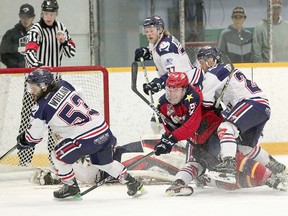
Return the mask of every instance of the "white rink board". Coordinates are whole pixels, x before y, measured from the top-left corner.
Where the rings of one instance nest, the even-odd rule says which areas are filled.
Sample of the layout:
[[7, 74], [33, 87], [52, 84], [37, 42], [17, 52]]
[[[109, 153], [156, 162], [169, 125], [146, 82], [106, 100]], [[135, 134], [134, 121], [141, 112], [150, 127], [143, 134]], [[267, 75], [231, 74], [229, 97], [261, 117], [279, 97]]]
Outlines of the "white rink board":
[[[152, 133], [150, 126], [150, 119], [153, 113], [152, 109], [135, 94], [131, 89], [131, 72], [109, 72], [109, 86], [110, 90], [109, 94], [110, 102], [110, 123], [112, 131], [118, 140], [118, 146], [139, 140], [141, 136]], [[288, 79], [288, 73], [287, 68], [281, 68], [254, 68], [253, 78], [266, 93], [271, 104], [272, 112], [271, 118], [264, 129], [264, 138], [260, 142], [288, 142], [288, 136], [286, 128], [288, 127], [286, 112], [288, 105], [287, 97], [288, 87], [287, 83]], [[8, 134], [2, 134], [2, 136], [16, 137], [12, 140], [16, 140], [18, 125], [20, 121], [20, 115], [14, 117], [18, 120], [7, 123], [15, 129], [15, 130]], [[139, 68], [138, 77], [138, 88], [141, 93], [142, 91], [142, 85], [144, 82], [144, 76], [141, 68]], [[250, 68], [242, 68], [243, 72], [249, 77], [252, 77]], [[22, 98], [22, 94], [12, 95], [8, 93], [10, 100], [15, 100], [16, 97]], [[150, 80], [157, 76], [156, 71], [150, 72], [148, 74]], [[6, 143], [1, 143], [3, 151], [1, 155], [11, 147], [4, 144]], [[20, 113], [21, 106], [9, 111], [16, 113]], [[40, 145], [36, 150], [40, 153], [43, 148], [46, 153], [46, 147]], [[154, 96], [155, 100], [164, 93], [162, 91]], [[21, 79], [19, 85], [23, 85]], [[87, 103], [92, 107], [91, 104]], [[3, 126], [5, 127], [6, 122]]]

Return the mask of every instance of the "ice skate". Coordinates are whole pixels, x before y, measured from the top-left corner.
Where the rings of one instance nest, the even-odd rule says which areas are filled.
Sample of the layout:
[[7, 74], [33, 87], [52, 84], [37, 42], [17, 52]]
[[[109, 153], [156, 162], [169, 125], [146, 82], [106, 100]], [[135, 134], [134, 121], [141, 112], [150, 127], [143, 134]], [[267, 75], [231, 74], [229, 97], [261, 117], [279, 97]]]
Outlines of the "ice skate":
[[55, 191], [54, 192], [54, 197], [58, 199], [71, 198], [69, 197], [78, 199], [81, 198], [79, 186], [78, 185], [76, 179], [74, 179], [73, 182], [74, 182], [73, 185], [64, 184], [59, 190]]
[[184, 181], [181, 179], [176, 179], [178, 180], [174, 181], [172, 185], [165, 191], [166, 195], [171, 196], [190, 196], [194, 192], [193, 188], [187, 185], [185, 185]]
[[208, 178], [206, 174], [203, 174], [203, 175], [196, 177], [195, 180], [196, 187], [203, 188], [206, 186], [207, 186], [207, 182], [211, 181], [210, 180], [209, 176]]
[[128, 173], [127, 172], [124, 176], [124, 180], [126, 181], [125, 185], [126, 184], [128, 189], [127, 193], [129, 196], [138, 197], [143, 195], [147, 193], [144, 189], [143, 184], [143, 183], [137, 180]]
[[236, 158], [234, 157], [225, 157], [224, 159], [223, 157], [223, 162], [222, 162], [214, 167], [214, 170], [217, 172], [223, 173], [236, 174]]
[[270, 160], [268, 164], [266, 166], [272, 173], [277, 174], [275, 173], [280, 173], [287, 172], [286, 170], [286, 166], [283, 164], [274, 159], [271, 155], [270, 157]]
[[277, 190], [283, 191], [287, 191], [288, 189], [288, 175], [285, 173], [276, 173], [278, 174], [273, 174], [267, 179], [265, 184], [270, 187]]

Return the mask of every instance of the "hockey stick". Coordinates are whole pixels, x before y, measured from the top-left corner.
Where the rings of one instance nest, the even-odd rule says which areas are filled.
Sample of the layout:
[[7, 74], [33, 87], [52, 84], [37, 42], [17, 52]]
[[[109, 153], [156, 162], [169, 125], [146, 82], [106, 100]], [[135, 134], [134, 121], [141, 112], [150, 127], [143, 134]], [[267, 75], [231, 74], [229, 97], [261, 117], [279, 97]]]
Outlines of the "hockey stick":
[[173, 129], [176, 129], [176, 127], [172, 121], [165, 116], [155, 107], [154, 103], [152, 103], [138, 91], [137, 86], [137, 82], [138, 68], [138, 64], [137, 62], [133, 62], [131, 66], [131, 87], [132, 91], [136, 93], [145, 103], [151, 107], [155, 114], [159, 117]]
[[228, 62], [229, 65], [230, 63], [231, 68], [230, 73], [226, 82], [223, 88], [222, 89], [220, 94], [215, 104], [215, 108], [218, 108], [222, 99], [227, 88], [234, 73], [235, 68], [233, 64], [227, 55], [223, 55], [227, 58]]
[[[98, 182], [97, 183], [86, 190], [80, 193], [81, 197], [82, 196], [97, 188], [101, 186], [107, 182], [113, 180], [114, 178], [115, 177], [109, 176], [104, 179]], [[127, 169], [131, 167], [136, 165], [141, 162], [147, 158], [151, 156], [156, 152], [154, 150], [144, 156], [138, 160], [133, 162], [134, 163], [128, 164], [130, 165], [126, 167]]]
[[[149, 80], [146, 68], [145, 66], [143, 57], [141, 57], [140, 60], [142, 67], [146, 83], [147, 85], [149, 82]], [[157, 126], [160, 127], [159, 119], [156, 113], [154, 111], [154, 115], [153, 113]], [[154, 99], [151, 91], [149, 91], [149, 94], [151, 103], [155, 104], [154, 103]]]
[[3, 155], [0, 157], [0, 161], [8, 155], [14, 151], [17, 147], [17, 145], [14, 146], [10, 149]]

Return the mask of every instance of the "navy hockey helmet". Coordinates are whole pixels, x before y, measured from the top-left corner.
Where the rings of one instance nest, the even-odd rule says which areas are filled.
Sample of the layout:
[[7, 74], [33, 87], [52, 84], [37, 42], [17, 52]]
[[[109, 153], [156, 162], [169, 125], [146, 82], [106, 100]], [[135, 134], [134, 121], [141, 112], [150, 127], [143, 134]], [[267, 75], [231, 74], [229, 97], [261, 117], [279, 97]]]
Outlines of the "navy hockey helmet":
[[198, 61], [200, 59], [212, 57], [213, 59], [217, 61], [217, 63], [221, 62], [221, 57], [222, 59], [221, 52], [218, 48], [213, 46], [214, 47], [210, 46], [206, 46], [201, 48], [200, 48], [198, 52], [197, 53], [197, 57]]
[[41, 6], [42, 10], [42, 11], [53, 12], [57, 12], [59, 7], [59, 6], [56, 0], [44, 0]]
[[33, 71], [29, 74], [27, 78], [27, 82], [30, 84], [38, 84], [41, 88], [47, 86], [49, 86], [54, 80], [53, 75], [49, 70], [45, 69], [43, 69], [37, 68], [37, 69]]
[[163, 19], [159, 16], [158, 15], [154, 15], [154, 16], [149, 17], [144, 20], [143, 26], [144, 28], [148, 27], [152, 27], [153, 26], [157, 27], [157, 29], [161, 28], [164, 29], [164, 23]]

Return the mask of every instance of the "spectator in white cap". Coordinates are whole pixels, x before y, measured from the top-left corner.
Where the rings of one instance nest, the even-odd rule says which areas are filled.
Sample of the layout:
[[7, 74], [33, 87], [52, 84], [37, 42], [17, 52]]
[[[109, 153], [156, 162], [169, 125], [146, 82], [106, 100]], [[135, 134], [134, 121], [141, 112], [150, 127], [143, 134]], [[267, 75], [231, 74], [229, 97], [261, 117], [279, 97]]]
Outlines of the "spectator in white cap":
[[246, 15], [244, 10], [243, 7], [235, 7], [232, 11], [232, 17], [231, 15], [232, 21], [232, 22], [234, 22], [221, 32], [219, 39], [218, 45], [221, 51], [230, 58], [230, 60], [234, 63], [251, 62], [252, 40], [253, 36], [251, 32], [243, 27], [243, 25], [246, 19]]
[[[272, 7], [273, 5], [272, 14], [273, 25], [272, 36], [272, 62], [287, 62], [288, 60], [287, 49], [288, 51], [288, 40], [282, 40], [287, 37], [288, 31], [288, 21], [284, 20], [281, 15], [282, 7], [282, 0], [272, 0]], [[268, 27], [267, 29], [268, 21], [266, 16], [255, 28], [253, 35], [253, 54], [252, 58], [253, 62], [269, 62], [269, 46]]]
[[1, 60], [2, 63], [6, 65], [7, 68], [14, 68], [25, 67], [25, 62], [23, 53], [25, 49], [26, 41], [26, 36], [28, 31], [32, 25], [35, 17], [34, 9], [32, 5], [26, 3], [26, 4], [21, 5], [19, 12], [19, 16], [20, 20], [14, 27], [6, 32], [3, 37], [2, 40], [0, 48]]

